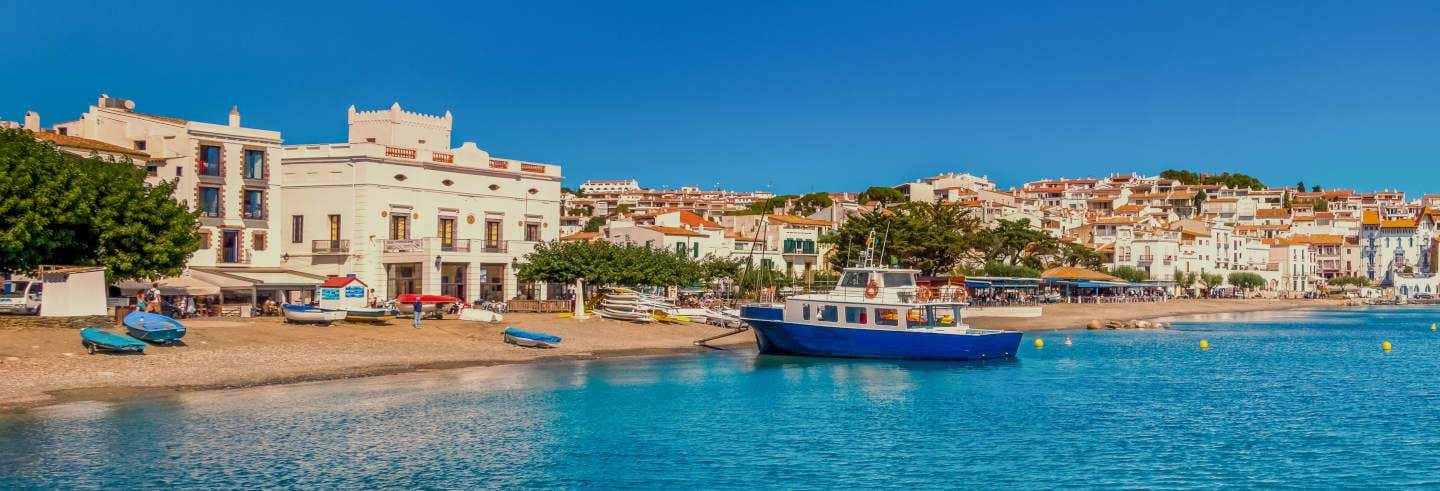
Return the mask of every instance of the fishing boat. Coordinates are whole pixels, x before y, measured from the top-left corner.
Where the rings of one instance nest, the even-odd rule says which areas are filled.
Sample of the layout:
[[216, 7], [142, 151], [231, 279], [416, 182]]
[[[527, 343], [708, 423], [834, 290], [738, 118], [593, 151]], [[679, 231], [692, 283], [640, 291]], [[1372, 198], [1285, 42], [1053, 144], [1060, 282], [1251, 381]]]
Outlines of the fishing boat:
[[562, 341], [560, 337], [542, 333], [538, 333], [520, 330], [512, 327], [506, 329], [502, 332], [505, 342], [526, 347], [552, 348]]
[[832, 357], [947, 360], [968, 360], [1006, 358], [1015, 356], [1022, 336], [1020, 332], [971, 328], [962, 323], [962, 311], [968, 304], [963, 283], [933, 290], [916, 286], [917, 270], [885, 268], [873, 265], [873, 233], [871, 250], [861, 254], [862, 265], [844, 269], [837, 287], [832, 292], [791, 296], [781, 305], [749, 305], [741, 307], [740, 318], [753, 328], [761, 353]]
[[328, 309], [303, 305], [283, 305], [282, 310], [287, 322], [301, 324], [329, 325], [334, 322], [346, 319], [348, 312], [344, 310], [334, 309]]
[[379, 323], [394, 319], [399, 315], [397, 310], [391, 309], [377, 309], [346, 309], [344, 320], [348, 322], [360, 322]]
[[91, 355], [103, 351], [136, 352], [143, 353], [147, 343], [129, 336], [112, 333], [98, 328], [85, 328], [80, 331], [82, 344]]
[[186, 326], [172, 318], [154, 313], [135, 311], [125, 316], [122, 321], [127, 328], [127, 333], [131, 337], [146, 341], [158, 343], [168, 343], [182, 338], [186, 333]]

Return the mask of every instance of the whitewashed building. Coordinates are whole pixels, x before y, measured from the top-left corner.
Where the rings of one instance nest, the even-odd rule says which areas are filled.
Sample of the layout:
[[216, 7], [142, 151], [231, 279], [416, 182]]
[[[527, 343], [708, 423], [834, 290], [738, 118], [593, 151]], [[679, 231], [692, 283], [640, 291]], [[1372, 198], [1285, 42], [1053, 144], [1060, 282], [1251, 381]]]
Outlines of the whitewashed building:
[[353, 274], [372, 287], [381, 299], [407, 293], [444, 294], [471, 300], [503, 300], [517, 297], [549, 298], [542, 285], [522, 285], [515, 276], [514, 265], [541, 242], [559, 239], [561, 167], [555, 165], [499, 158], [469, 142], [451, 147], [452, 115], [432, 116], [404, 111], [398, 103], [385, 110], [358, 111], [352, 106], [348, 111], [349, 139], [343, 143], [284, 146], [283, 174], [286, 180], [282, 241], [286, 266], [316, 274], [333, 275]]

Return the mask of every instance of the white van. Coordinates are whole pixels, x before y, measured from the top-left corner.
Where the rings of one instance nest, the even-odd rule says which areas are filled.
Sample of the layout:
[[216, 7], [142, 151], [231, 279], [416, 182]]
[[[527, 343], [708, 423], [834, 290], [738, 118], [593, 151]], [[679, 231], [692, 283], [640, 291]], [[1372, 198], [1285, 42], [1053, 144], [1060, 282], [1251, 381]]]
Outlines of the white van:
[[0, 313], [35, 315], [40, 312], [43, 289], [43, 282], [18, 276], [0, 282]]

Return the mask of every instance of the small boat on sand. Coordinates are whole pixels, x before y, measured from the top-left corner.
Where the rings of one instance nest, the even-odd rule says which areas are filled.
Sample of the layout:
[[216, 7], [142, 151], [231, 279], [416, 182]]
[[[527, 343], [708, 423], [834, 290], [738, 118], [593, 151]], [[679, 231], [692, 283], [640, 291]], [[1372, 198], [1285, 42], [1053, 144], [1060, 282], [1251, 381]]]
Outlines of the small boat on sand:
[[179, 339], [185, 335], [187, 330], [185, 326], [173, 318], [154, 313], [136, 311], [130, 313], [124, 317], [123, 322], [130, 337], [156, 343], [168, 343]]
[[506, 329], [502, 332], [505, 342], [526, 347], [553, 348], [556, 345], [561, 342], [561, 338], [557, 336], [520, 330], [512, 327]]
[[348, 309], [344, 318], [346, 322], [360, 322], [379, 323], [394, 319], [400, 314], [395, 309]]
[[347, 317], [347, 310], [330, 309], [301, 305], [283, 305], [282, 310], [287, 322], [303, 324], [328, 325], [336, 321], [343, 320]]
[[83, 345], [91, 355], [103, 351], [134, 352], [143, 353], [147, 343], [132, 337], [113, 333], [97, 328], [85, 328], [80, 331]]

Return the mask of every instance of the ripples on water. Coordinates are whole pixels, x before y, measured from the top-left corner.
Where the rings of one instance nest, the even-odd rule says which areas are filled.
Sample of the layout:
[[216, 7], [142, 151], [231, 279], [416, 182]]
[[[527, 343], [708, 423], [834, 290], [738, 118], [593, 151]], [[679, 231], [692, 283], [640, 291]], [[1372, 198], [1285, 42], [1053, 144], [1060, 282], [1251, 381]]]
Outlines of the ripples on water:
[[[1046, 349], [1034, 349], [1027, 334], [1019, 359], [984, 363], [891, 362], [758, 356], [751, 353], [470, 369], [182, 395], [122, 404], [73, 404], [0, 417], [0, 488], [71, 487], [110, 488], [206, 487], [303, 488], [607, 487], [622, 488], [972, 488], [989, 485], [1028, 488], [1440, 487], [1436, 376], [1440, 373], [1440, 334], [1429, 330], [1440, 310], [1406, 308], [1242, 314], [1181, 321], [1173, 330], [1045, 333]], [[1396, 346], [1388, 355], [1379, 349], [1385, 339]], [[1209, 339], [1211, 351], [1198, 351], [1199, 339]]]

